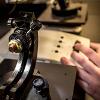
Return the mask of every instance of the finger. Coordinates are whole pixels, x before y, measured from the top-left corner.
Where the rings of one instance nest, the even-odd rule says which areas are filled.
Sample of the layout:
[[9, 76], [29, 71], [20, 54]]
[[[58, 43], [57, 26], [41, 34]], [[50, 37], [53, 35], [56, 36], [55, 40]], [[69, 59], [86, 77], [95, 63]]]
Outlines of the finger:
[[[77, 82], [86, 92], [87, 93], [94, 98], [94, 97], [98, 97], [99, 96], [95, 96], [97, 95], [95, 86], [93, 86], [90, 84], [89, 84], [86, 82], [80, 79], [78, 79]], [[98, 100], [100, 99], [95, 99]]]
[[96, 50], [98, 48], [98, 44], [96, 43], [90, 43], [90, 47]]
[[86, 47], [83, 45], [79, 43], [78, 43], [76, 44], [75, 45], [75, 49], [79, 50], [80, 51], [88, 57], [89, 59], [90, 60], [95, 64], [98, 66], [100, 66], [100, 58], [94, 50], [90, 48]]
[[65, 65], [74, 65], [72, 62], [65, 57], [62, 57], [61, 59], [61, 63]]
[[74, 51], [73, 51], [71, 55], [74, 60], [80, 65], [84, 68], [83, 69], [92, 74], [96, 74], [98, 69], [98, 67], [95, 67], [97, 66], [90, 61], [78, 53]]
[[95, 49], [99, 48], [97, 47], [100, 46], [100, 43], [95, 43], [91, 42], [90, 45], [91, 49], [93, 47]]
[[78, 78], [79, 78], [89, 84], [92, 84], [90, 83], [94, 80], [92, 80], [93, 78], [90, 73], [89, 73], [83, 69], [79, 68], [77, 69], [78, 71], [77, 70], [78, 74]]
[[85, 81], [78, 79], [77, 81], [78, 83], [83, 89], [84, 90], [88, 93], [89, 93], [88, 86], [88, 85]]
[[100, 43], [92, 43], [91, 42], [90, 47], [96, 51], [96, 52], [100, 53], [100, 48], [99, 50], [100, 46]]

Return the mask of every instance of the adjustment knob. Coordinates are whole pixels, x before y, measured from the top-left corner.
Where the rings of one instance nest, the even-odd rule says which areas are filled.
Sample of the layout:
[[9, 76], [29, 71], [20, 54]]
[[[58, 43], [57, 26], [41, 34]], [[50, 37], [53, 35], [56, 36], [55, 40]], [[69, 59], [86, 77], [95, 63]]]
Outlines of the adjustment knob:
[[37, 91], [41, 91], [41, 88], [42, 90], [44, 86], [44, 82], [42, 78], [38, 78], [34, 80], [33, 83], [34, 89], [35, 87]]
[[22, 51], [22, 46], [20, 42], [21, 41], [15, 40], [11, 40], [8, 45], [9, 47], [9, 51], [12, 52], [18, 53]]

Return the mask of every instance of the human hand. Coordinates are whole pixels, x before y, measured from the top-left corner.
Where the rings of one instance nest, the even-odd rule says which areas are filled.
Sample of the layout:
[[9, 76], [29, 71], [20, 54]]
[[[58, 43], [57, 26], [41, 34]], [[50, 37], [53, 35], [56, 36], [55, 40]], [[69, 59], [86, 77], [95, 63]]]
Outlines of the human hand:
[[[85, 57], [81, 55], [77, 52], [73, 51], [71, 55], [71, 57], [82, 67], [76, 66], [78, 74], [78, 78], [77, 81], [82, 88], [90, 95], [95, 99], [98, 100], [100, 100], [100, 45], [98, 44], [91, 43], [91, 48], [86, 47], [83, 45], [79, 43], [75, 44], [75, 49], [80, 51], [89, 58], [87, 60]], [[72, 63], [71, 61], [64, 57], [62, 57], [61, 60], [62, 63], [68, 65], [66, 64], [70, 65], [73, 65], [73, 61]]]
[[100, 43], [92, 43], [91, 42], [90, 47], [94, 50], [100, 55]]

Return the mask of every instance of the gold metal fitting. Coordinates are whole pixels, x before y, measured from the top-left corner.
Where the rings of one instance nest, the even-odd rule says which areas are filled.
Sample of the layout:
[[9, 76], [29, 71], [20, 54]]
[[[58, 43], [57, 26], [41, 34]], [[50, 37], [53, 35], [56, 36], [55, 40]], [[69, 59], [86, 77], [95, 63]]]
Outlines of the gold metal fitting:
[[14, 39], [10, 41], [8, 45], [9, 47], [9, 51], [11, 52], [20, 53], [22, 50], [22, 44], [19, 42], [21, 41], [15, 40]]

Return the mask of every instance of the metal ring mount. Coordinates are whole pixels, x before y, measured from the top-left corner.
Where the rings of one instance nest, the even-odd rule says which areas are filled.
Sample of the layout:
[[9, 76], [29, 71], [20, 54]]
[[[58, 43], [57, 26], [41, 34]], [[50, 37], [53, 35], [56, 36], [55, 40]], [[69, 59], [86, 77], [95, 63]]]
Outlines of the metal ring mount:
[[[25, 87], [27, 86], [27, 84], [31, 78], [34, 70], [37, 57], [38, 40], [38, 31], [41, 27], [41, 26], [40, 22], [35, 19], [32, 13], [32, 15], [31, 15], [30, 13], [31, 17], [25, 16], [29, 19], [29, 23], [31, 24], [28, 24], [29, 26], [26, 25], [26, 27], [25, 26], [25, 24], [24, 22], [24, 26], [23, 28], [27, 28], [26, 36], [28, 39], [28, 36], [31, 41], [31, 44], [29, 41], [29, 48], [26, 48], [28, 49], [22, 51], [19, 53], [19, 57], [15, 68], [11, 75], [5, 83], [0, 86], [0, 100], [20, 100], [20, 99]], [[26, 13], [24, 14], [26, 15]], [[21, 27], [22, 29], [22, 25]]]

